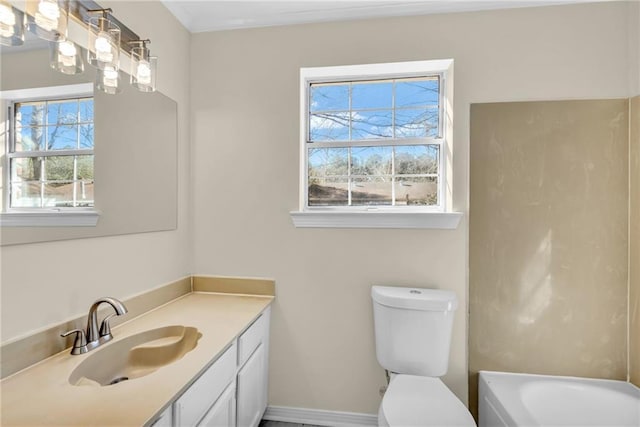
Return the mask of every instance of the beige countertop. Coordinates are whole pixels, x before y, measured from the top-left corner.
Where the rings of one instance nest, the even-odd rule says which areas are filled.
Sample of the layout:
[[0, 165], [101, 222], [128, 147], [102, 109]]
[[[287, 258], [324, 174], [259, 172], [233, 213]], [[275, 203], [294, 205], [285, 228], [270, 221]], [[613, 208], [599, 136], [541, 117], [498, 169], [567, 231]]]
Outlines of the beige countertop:
[[69, 375], [83, 360], [101, 349], [99, 348], [83, 355], [71, 356], [68, 349], [0, 381], [0, 422], [1, 426], [18, 425], [40, 426], [61, 425], [142, 426], [176, 399], [272, 301], [274, 297], [193, 292], [131, 320], [113, 329], [114, 340], [103, 345], [104, 348], [119, 340], [143, 331], [171, 325], [195, 326], [202, 334], [197, 346], [182, 358], [146, 376], [104, 387], [93, 385], [74, 386], [69, 383]]

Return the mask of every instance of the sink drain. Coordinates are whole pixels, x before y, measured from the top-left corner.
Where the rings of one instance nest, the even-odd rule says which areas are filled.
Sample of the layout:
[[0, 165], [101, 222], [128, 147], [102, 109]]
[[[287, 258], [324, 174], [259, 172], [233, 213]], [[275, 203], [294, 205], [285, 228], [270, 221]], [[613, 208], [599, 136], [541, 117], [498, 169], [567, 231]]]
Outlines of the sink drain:
[[129, 380], [129, 377], [124, 376], [113, 379], [109, 384], [109, 385], [113, 385], [124, 381]]

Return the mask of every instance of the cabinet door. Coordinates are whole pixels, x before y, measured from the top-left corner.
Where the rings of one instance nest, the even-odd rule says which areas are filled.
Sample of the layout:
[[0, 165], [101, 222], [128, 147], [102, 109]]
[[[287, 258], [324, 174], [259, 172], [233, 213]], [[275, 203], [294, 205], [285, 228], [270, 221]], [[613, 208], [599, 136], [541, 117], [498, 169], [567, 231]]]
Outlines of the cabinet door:
[[195, 426], [204, 416], [230, 383], [232, 383], [236, 372], [237, 349], [235, 343], [210, 366], [183, 394], [174, 404], [174, 425], [182, 427]]
[[235, 427], [236, 403], [235, 394], [236, 390], [235, 383], [231, 383], [198, 425], [200, 427]]
[[265, 346], [260, 344], [245, 364], [238, 373], [237, 382], [238, 393], [237, 402], [237, 423], [238, 427], [257, 427], [266, 408], [267, 400], [267, 394], [264, 386], [265, 368]]

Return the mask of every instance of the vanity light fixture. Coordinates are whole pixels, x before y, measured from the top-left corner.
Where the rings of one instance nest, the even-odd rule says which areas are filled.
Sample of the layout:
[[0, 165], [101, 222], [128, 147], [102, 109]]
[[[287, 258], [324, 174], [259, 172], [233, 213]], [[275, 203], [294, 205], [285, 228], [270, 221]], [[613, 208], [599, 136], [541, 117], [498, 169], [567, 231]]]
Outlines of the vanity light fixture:
[[96, 78], [95, 85], [96, 89], [108, 94], [113, 95], [121, 92], [119, 72], [118, 69], [111, 67], [107, 66], [105, 69], [96, 69]]
[[50, 42], [50, 67], [64, 74], [70, 75], [81, 74], [84, 70], [84, 64], [80, 52], [80, 48], [76, 46], [73, 42], [67, 39], [56, 42]]
[[103, 16], [94, 16], [89, 18], [88, 25], [88, 63], [101, 70], [119, 70], [119, 60], [121, 31], [118, 25], [109, 19], [109, 14], [113, 11], [110, 9], [100, 9], [98, 10], [88, 10], [89, 13], [99, 13]]
[[120, 93], [120, 56], [121, 50], [131, 58], [130, 81], [132, 85], [142, 92], [154, 92], [156, 88], [157, 57], [151, 56], [148, 46], [151, 40], [144, 40], [114, 17], [110, 8], [101, 8], [94, 0], [26, 0], [24, 12], [5, 0], [0, 0], [0, 41], [2, 45], [13, 46], [24, 44], [24, 30], [28, 29], [43, 39], [50, 41], [50, 67], [65, 74], [78, 74], [84, 72], [84, 64], [80, 53], [82, 48], [68, 38], [69, 17], [73, 18], [72, 25], [79, 24], [88, 31], [87, 55], [88, 63], [97, 68], [96, 89], [109, 94]]
[[6, 2], [0, 2], [0, 44], [7, 46], [16, 46], [24, 44], [24, 15], [22, 12]]
[[65, 0], [27, 0], [26, 4], [27, 24], [28, 29], [42, 39], [52, 41], [58, 41], [64, 38], [67, 32], [69, 3]]
[[146, 44], [150, 44], [150, 39], [138, 40], [130, 42], [132, 46], [131, 51], [131, 62], [130, 83], [139, 90], [143, 92], [153, 92], [156, 88], [157, 57], [150, 55], [150, 51]]

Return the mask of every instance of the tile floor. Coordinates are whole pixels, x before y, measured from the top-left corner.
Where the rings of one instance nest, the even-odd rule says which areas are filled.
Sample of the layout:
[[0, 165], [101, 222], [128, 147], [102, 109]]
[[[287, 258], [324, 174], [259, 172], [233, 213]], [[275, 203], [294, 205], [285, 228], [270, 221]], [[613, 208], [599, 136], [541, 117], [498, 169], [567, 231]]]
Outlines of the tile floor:
[[305, 424], [291, 423], [278, 421], [274, 421], [262, 420], [260, 424], [259, 423], [259, 427], [320, 427], [313, 425]]

